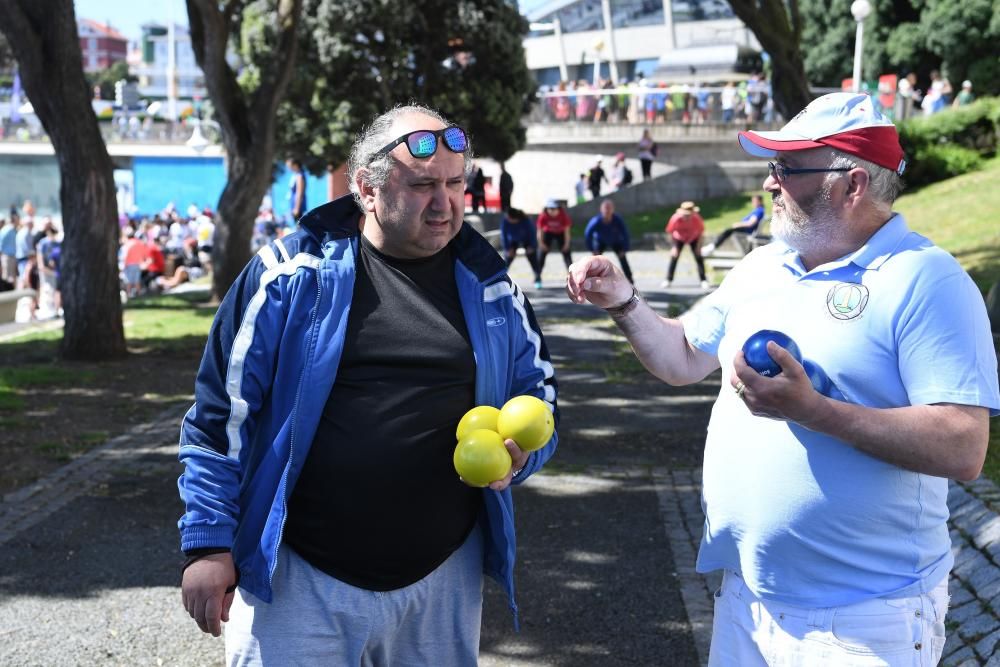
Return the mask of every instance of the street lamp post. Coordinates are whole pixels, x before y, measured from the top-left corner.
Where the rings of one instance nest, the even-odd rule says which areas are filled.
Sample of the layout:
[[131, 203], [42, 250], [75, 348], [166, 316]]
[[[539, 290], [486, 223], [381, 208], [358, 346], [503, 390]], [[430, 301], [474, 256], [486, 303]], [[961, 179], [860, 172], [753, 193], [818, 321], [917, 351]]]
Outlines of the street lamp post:
[[862, 72], [861, 68], [863, 36], [863, 25], [865, 18], [871, 13], [871, 3], [867, 0], [855, 0], [851, 6], [851, 12], [857, 24], [852, 83], [853, 92], [860, 93]]

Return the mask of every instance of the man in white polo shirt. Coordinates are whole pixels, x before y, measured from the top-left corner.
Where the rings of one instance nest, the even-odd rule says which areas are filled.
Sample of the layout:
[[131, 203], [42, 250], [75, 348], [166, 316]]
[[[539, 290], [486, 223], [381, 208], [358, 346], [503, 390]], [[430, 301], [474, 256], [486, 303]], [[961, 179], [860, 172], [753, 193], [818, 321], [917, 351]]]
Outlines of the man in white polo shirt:
[[[818, 98], [778, 132], [740, 132], [740, 143], [749, 154], [772, 159], [764, 187], [773, 199], [772, 232], [777, 242], [754, 251], [731, 271], [719, 289], [679, 320], [662, 318], [647, 306], [611, 262], [592, 256], [571, 266], [567, 287], [571, 300], [607, 308], [648, 370], [672, 385], [695, 383], [722, 366], [724, 382], [709, 423], [704, 464], [705, 531], [698, 559], [698, 571], [724, 570], [724, 581], [717, 597], [710, 665], [936, 664], [944, 645], [948, 574], [953, 562], [947, 525], [947, 479], [972, 480], [980, 474], [987, 448], [989, 417], [1000, 412], [997, 363], [982, 295], [955, 259], [909, 228], [891, 209], [905, 164], [895, 128], [864, 95], [837, 93]], [[748, 337], [760, 329], [780, 330], [796, 341], [804, 356], [822, 367], [836, 386], [836, 401], [815, 391], [800, 362], [772, 342], [767, 352], [783, 369], [776, 377], [763, 377], [747, 366], [741, 348]]]

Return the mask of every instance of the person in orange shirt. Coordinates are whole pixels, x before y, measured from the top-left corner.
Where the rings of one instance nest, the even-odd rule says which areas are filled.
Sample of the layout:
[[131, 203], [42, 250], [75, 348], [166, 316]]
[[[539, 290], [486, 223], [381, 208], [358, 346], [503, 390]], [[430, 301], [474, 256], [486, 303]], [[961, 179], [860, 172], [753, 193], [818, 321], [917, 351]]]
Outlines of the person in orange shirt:
[[145, 242], [135, 236], [135, 230], [131, 227], [125, 227], [125, 241], [122, 247], [122, 254], [123, 274], [125, 279], [127, 295], [131, 298], [138, 296], [141, 289], [141, 277], [143, 266], [149, 255]]
[[700, 208], [691, 201], [684, 201], [671, 217], [665, 230], [672, 240], [671, 256], [666, 280], [661, 283], [661, 288], [669, 288], [672, 284], [679, 255], [685, 245], [690, 245], [696, 261], [702, 288], [709, 287], [700, 250], [700, 240], [705, 228], [703, 219], [699, 214]]

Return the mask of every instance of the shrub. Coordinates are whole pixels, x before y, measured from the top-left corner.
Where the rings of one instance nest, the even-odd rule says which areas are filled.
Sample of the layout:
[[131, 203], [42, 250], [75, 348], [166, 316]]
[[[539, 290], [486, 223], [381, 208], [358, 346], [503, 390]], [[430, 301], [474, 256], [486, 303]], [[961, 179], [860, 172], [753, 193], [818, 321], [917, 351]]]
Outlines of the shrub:
[[963, 174], [978, 169], [981, 165], [983, 159], [980, 153], [967, 147], [948, 143], [933, 145], [922, 146], [912, 158], [904, 175], [907, 185], [913, 187], [918, 187]]
[[983, 98], [968, 106], [945, 110], [932, 116], [912, 119], [902, 122], [898, 127], [901, 143], [909, 164], [905, 175], [908, 185], [917, 187], [974, 170], [980, 166], [982, 158], [994, 155], [997, 150], [997, 138], [1000, 125], [1000, 98]]

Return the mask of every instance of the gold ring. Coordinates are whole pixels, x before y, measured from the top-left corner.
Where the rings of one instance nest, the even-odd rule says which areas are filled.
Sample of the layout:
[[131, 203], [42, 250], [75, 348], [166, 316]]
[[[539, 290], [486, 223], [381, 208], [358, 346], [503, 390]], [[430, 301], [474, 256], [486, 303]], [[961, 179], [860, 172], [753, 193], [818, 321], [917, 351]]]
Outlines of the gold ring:
[[738, 398], [743, 399], [747, 387], [742, 381], [738, 381], [735, 387], [735, 392]]

